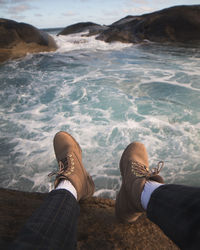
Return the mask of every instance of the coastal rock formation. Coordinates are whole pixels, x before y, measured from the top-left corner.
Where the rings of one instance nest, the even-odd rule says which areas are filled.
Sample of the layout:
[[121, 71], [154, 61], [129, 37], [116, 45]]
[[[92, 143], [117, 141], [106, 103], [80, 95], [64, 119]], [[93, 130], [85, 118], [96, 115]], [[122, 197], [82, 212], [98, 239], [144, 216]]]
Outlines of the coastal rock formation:
[[74, 24], [67, 27], [57, 35], [66, 35], [88, 31], [89, 31], [88, 36], [93, 35], [99, 35], [95, 38], [106, 42], [113, 42], [118, 41], [126, 43], [139, 43], [147, 40], [155, 42], [162, 42], [160, 43], [169, 42], [178, 43], [193, 42], [200, 41], [200, 5], [192, 5], [190, 6], [177, 6], [165, 9], [148, 14], [146, 14], [139, 16], [128, 16], [116, 22], [109, 26], [102, 26], [91, 22]]
[[88, 34], [86, 35], [93, 36], [91, 35], [96, 35], [103, 31], [107, 29], [107, 26], [103, 26], [95, 23], [89, 22], [80, 22], [82, 23], [77, 23], [66, 27], [60, 32], [57, 35], [57, 36], [62, 35], [67, 35], [71, 34], [84, 32], [88, 31]]
[[[173, 249], [179, 249], [172, 241], [167, 238], [157, 226], [148, 220], [144, 213], [134, 224], [123, 224], [116, 221], [114, 214], [114, 206], [115, 202], [113, 200], [93, 197], [80, 203], [81, 211], [78, 226], [78, 236], [77, 249], [101, 249], [105, 250], [116, 249], [140, 249], [157, 250], [164, 249], [168, 250]], [[7, 249], [10, 242], [12, 242], [27, 219], [33, 212], [40, 205], [47, 194], [37, 193], [30, 193], [4, 189], [0, 189], [0, 249]]]
[[188, 42], [200, 41], [200, 5], [194, 5], [192, 6], [177, 6], [169, 8], [159, 11], [139, 16], [128, 16], [114, 23], [106, 30], [101, 33], [96, 39], [102, 40], [106, 42], [112, 42], [117, 41], [131, 43], [136, 43], [141, 42], [145, 40], [149, 40], [155, 42], [179, 42], [183, 43]]
[[19, 58], [24, 56], [28, 53], [40, 52], [47, 51], [52, 51], [57, 48], [56, 44], [53, 38], [45, 32], [39, 30], [31, 25], [24, 23], [19, 23], [12, 20], [4, 19], [0, 18], [0, 62], [7, 61], [5, 60]]

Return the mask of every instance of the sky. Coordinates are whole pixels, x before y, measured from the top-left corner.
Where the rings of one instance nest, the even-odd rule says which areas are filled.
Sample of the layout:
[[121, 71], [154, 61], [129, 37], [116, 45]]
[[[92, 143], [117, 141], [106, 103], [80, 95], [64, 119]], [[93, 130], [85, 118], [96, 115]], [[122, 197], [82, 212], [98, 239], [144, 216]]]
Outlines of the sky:
[[38, 28], [48, 28], [65, 27], [74, 23], [90, 21], [95, 23], [108, 25], [128, 15], [139, 15], [159, 10], [165, 8], [177, 5], [187, 5], [200, 4], [200, 0], [0, 0], [0, 18], [12, 19], [18, 22], [23, 22], [28, 23]]

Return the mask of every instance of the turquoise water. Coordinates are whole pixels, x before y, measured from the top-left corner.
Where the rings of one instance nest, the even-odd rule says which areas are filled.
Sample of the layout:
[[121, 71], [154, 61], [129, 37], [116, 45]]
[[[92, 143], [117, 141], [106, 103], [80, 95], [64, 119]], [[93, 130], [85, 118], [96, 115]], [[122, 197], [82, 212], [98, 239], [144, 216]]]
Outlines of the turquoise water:
[[58, 37], [54, 35], [59, 47], [57, 51], [49, 53], [29, 54], [23, 59], [5, 63], [0, 68], [0, 186], [14, 189], [30, 191], [49, 191], [54, 186], [47, 176], [49, 172], [56, 169], [57, 165], [54, 154], [52, 142], [54, 136], [57, 131], [64, 130], [72, 134], [80, 144], [82, 148], [84, 165], [95, 181], [97, 191], [95, 195], [114, 198], [121, 182], [118, 164], [123, 151], [128, 144], [135, 140], [143, 142], [146, 146], [149, 154], [150, 165], [155, 166], [160, 159], [166, 162], [162, 174], [166, 182], [199, 186], [200, 180], [200, 46], [176, 46], [147, 43], [135, 45], [117, 43], [113, 44], [106, 44], [91, 37], [87, 38], [77, 35], [66, 37]]

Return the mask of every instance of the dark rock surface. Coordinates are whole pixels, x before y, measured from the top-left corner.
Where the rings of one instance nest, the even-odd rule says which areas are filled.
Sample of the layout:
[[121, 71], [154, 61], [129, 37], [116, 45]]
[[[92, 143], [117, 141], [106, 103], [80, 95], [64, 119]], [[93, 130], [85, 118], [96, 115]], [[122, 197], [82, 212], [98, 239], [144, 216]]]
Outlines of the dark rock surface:
[[139, 16], [128, 16], [114, 23], [106, 30], [101, 33], [96, 39], [102, 40], [108, 42], [121, 41], [119, 42], [136, 43], [141, 42], [145, 40], [149, 40], [155, 42], [178, 42], [182, 43], [189, 42], [200, 41], [200, 5], [194, 5], [190, 6], [176, 6], [152, 13]]
[[60, 32], [57, 35], [57, 36], [62, 35], [67, 35], [71, 34], [84, 32], [88, 31], [88, 35], [96, 35], [103, 31], [103, 30], [107, 29], [107, 26], [103, 26], [95, 23], [89, 22], [80, 22], [82, 23], [77, 23], [66, 27]]
[[[78, 226], [78, 249], [84, 250], [85, 249], [101, 249], [105, 250], [118, 249], [140, 249], [157, 250], [164, 249], [168, 250], [173, 249], [178, 249], [162, 232], [157, 226], [149, 221], [144, 214], [133, 224], [122, 224], [117, 222], [114, 215], [114, 206], [115, 202], [113, 200], [93, 197], [80, 203], [81, 211]], [[27, 219], [33, 212], [40, 205], [47, 194], [37, 193], [29, 193], [4, 189], [0, 189], [0, 249], [7, 249], [10, 242], [12, 242]]]
[[48, 51], [52, 51], [57, 48], [56, 44], [53, 38], [45, 32], [41, 31], [33, 26], [25, 23], [19, 23], [12, 20], [4, 19], [0, 18], [0, 62], [25, 56], [28, 53]]

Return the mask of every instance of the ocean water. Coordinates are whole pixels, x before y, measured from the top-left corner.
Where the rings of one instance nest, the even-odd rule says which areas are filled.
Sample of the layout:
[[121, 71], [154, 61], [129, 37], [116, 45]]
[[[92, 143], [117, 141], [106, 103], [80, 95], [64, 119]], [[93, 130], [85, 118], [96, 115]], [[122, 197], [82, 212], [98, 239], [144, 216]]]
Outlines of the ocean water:
[[0, 66], [0, 186], [19, 190], [47, 192], [53, 188], [53, 181], [47, 177], [48, 173], [57, 168], [52, 142], [55, 133], [61, 130], [65, 130], [73, 135], [82, 147], [84, 165], [93, 178], [96, 186], [95, 195], [114, 198], [121, 182], [119, 168], [119, 162], [122, 152], [131, 141], [142, 141], [147, 148], [149, 156], [150, 166], [155, 167], [158, 161], [163, 160], [165, 165], [162, 171], [162, 175], [167, 183], [176, 183], [196, 186], [200, 184], [200, 46], [195, 45], [181, 46], [163, 45], [146, 41], [139, 45], [117, 43], [107, 44], [92, 37], [83, 37], [79, 34], [55, 37], [55, 31], [51, 33], [54, 37], [58, 45], [57, 51], [48, 53], [28, 54], [25, 58], [5, 63]]

